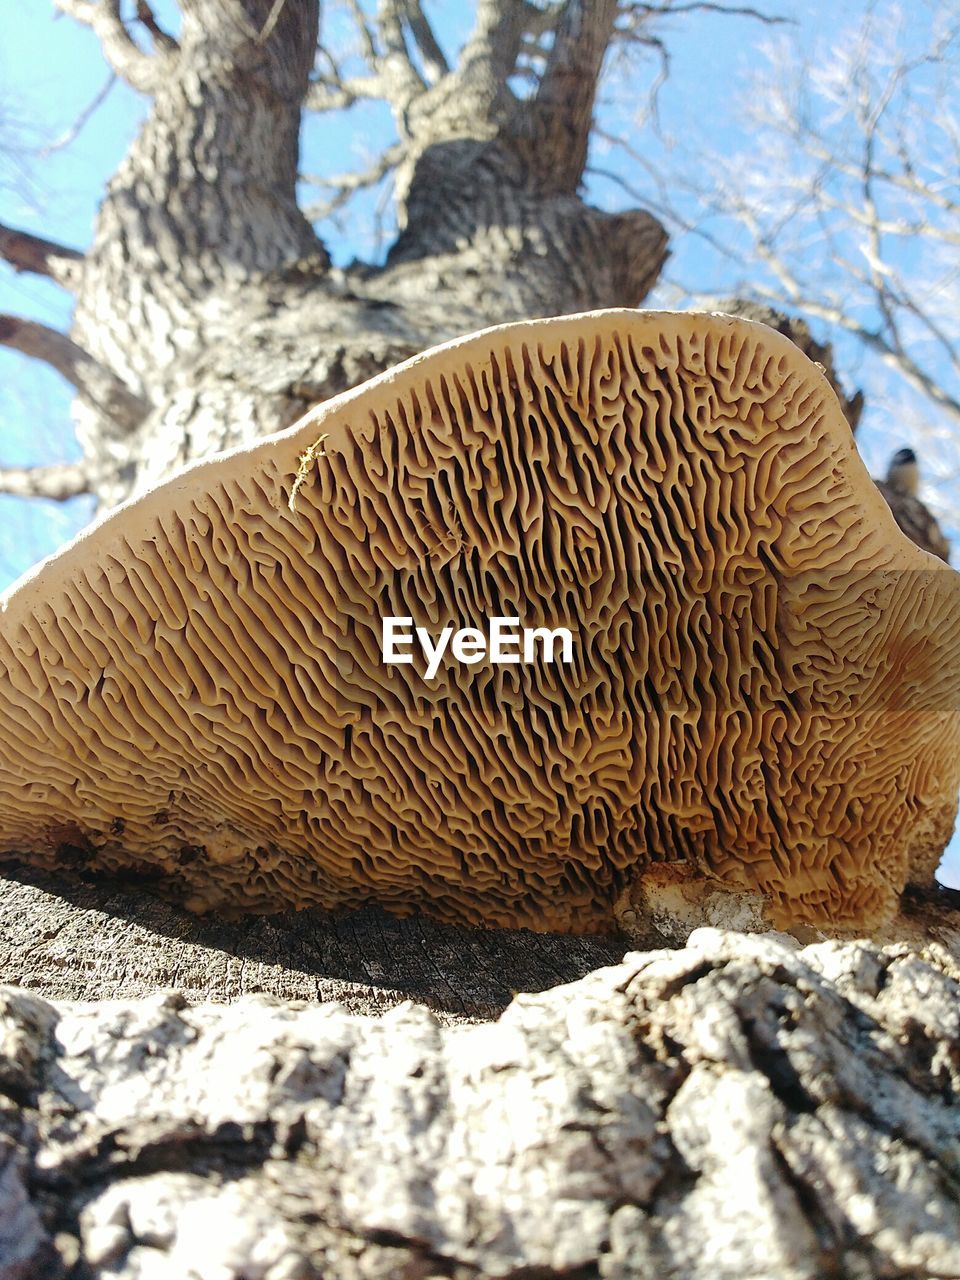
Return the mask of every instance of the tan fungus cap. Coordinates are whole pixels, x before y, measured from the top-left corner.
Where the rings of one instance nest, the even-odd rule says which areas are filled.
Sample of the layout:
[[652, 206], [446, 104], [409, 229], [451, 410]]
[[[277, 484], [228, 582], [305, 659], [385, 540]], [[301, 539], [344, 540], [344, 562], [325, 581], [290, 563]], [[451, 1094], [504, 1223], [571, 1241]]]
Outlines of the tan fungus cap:
[[[191, 468], [107, 517], [16, 585], [0, 602], [0, 852], [44, 865], [142, 873], [198, 910], [352, 905], [372, 898], [399, 912], [421, 907], [446, 920], [580, 931], [610, 926], [613, 901], [645, 875], [706, 877], [763, 895], [772, 922], [867, 927], [889, 917], [908, 878], [928, 880], [952, 828], [960, 772], [960, 580], [906, 540], [867, 475], [830, 386], [788, 339], [757, 323], [706, 314], [612, 311], [498, 327], [433, 350], [316, 409], [289, 431]], [[384, 666], [380, 620], [406, 614], [435, 636], [445, 625], [485, 627], [491, 614], [574, 633], [573, 662], [462, 665], [448, 655], [431, 682], [422, 665]]]

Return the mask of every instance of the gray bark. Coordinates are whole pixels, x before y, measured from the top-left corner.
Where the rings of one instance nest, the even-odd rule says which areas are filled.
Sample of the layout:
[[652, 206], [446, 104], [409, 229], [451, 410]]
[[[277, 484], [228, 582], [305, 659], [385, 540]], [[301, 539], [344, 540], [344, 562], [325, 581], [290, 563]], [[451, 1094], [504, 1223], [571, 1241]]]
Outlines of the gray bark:
[[425, 1008], [404, 1004], [381, 1018], [357, 1016], [336, 1005], [286, 1004], [252, 996], [229, 1006], [189, 1005], [180, 994], [102, 1005], [51, 1002], [9, 988], [0, 993], [1, 1277], [113, 1277], [128, 1280], [304, 1280], [308, 1277], [577, 1277], [739, 1280], [960, 1276], [960, 971], [943, 950], [828, 943], [798, 949], [792, 941], [701, 930], [682, 952], [634, 953], [570, 986], [516, 1000], [497, 1022], [445, 1027]]
[[442, 1020], [498, 1017], [516, 991], [534, 991], [574, 980], [621, 957], [627, 944], [615, 937], [569, 937], [508, 930], [479, 930], [444, 926], [417, 916], [401, 921], [375, 909], [329, 915], [317, 910], [225, 920], [213, 915], [199, 918], [136, 887], [94, 881], [67, 883], [46, 873], [24, 869], [13, 875], [6, 866], [0, 885], [0, 979], [54, 1000], [134, 999], [174, 987], [192, 1001], [228, 1001], [260, 992], [288, 1000], [338, 1001], [357, 1013], [378, 1013], [407, 998], [431, 1007]]
[[[272, 0], [182, 0], [183, 28], [177, 47], [160, 50], [161, 76], [142, 52], [130, 79], [153, 92], [150, 116], [106, 192], [79, 279], [73, 339], [152, 409], [137, 427], [111, 419], [82, 399], [75, 420], [95, 490], [105, 505], [145, 488], [183, 462], [290, 425], [308, 408], [437, 342], [496, 323], [607, 306], [640, 304], [666, 258], [666, 235], [647, 212], [600, 213], [579, 198], [598, 76], [616, 16], [616, 0], [567, 0], [560, 13], [537, 93], [521, 103], [508, 86], [527, 28], [545, 15], [520, 0], [485, 0], [460, 63], [429, 85], [413, 66], [405, 42], [419, 31], [435, 73], [441, 73], [420, 10], [396, 3], [382, 4], [378, 42], [369, 54], [375, 85], [393, 107], [398, 129], [398, 200], [403, 231], [382, 268], [361, 263], [337, 271], [296, 202], [298, 145], [303, 98], [322, 103], [323, 95], [307, 84], [318, 34], [318, 0], [275, 6]], [[102, 38], [118, 37], [113, 4], [98, 0]], [[59, 0], [76, 15], [76, 0]]]

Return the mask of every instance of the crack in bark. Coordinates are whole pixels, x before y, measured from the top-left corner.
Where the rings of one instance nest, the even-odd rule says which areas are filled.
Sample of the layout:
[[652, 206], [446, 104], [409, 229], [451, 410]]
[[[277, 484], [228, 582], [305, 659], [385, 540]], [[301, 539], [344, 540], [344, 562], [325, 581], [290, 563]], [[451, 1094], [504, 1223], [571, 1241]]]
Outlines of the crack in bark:
[[[24, 1236], [39, 1259], [56, 1231], [74, 1240], [83, 1274], [134, 1278], [148, 1253], [153, 1275], [179, 1280], [187, 1254], [201, 1270], [221, 1247], [200, 1224], [229, 1221], [233, 1267], [246, 1249], [272, 1249], [269, 1258], [349, 1279], [407, 1273], [461, 1276], [618, 1276], [625, 1280], [739, 1280], [745, 1275], [811, 1280], [856, 1270], [863, 1280], [899, 1275], [947, 1275], [960, 1260], [960, 1219], [950, 1155], [960, 1126], [946, 1092], [895, 1083], [905, 1048], [889, 1036], [881, 1053], [874, 1028], [894, 1029], [907, 1011], [955, 1037], [958, 967], [947, 955], [883, 951], [860, 943], [791, 948], [780, 941], [707, 931], [685, 951], [636, 954], [571, 986], [520, 998], [496, 1023], [442, 1027], [426, 1010], [405, 1004], [382, 1019], [352, 1016], [333, 1006], [286, 1005], [247, 996], [238, 1006], [190, 1006], [177, 999], [143, 1004], [51, 1006], [19, 992], [5, 993], [0, 1011], [0, 1045], [14, 1045], [35, 1086], [13, 1137], [33, 1233]], [[904, 1118], [892, 1126], [874, 1098]], [[378, 928], [377, 951], [398, 944]], [[891, 972], [878, 995], [876, 975], [885, 964]], [[920, 1151], [920, 1131], [941, 1136]], [[418, 945], [416, 930], [403, 932], [403, 944]], [[7, 1264], [0, 1230], [0, 1276]]]

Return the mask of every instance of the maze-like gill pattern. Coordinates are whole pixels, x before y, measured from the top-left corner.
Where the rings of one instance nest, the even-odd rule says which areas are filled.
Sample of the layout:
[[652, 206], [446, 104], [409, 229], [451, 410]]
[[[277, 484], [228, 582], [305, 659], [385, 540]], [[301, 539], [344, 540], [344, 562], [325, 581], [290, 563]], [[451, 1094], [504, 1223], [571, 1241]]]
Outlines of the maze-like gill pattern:
[[[910, 871], [928, 878], [951, 828], [958, 784], [958, 579], [907, 543], [867, 478], [834, 397], [818, 370], [772, 330], [728, 317], [610, 312], [503, 327], [435, 350], [318, 409], [292, 430], [190, 470], [110, 517], [11, 591], [0, 630], [0, 849], [51, 865], [67, 862], [155, 877], [198, 909], [353, 904], [372, 897], [399, 911], [419, 905], [446, 919], [585, 931], [610, 924], [613, 899], [653, 863], [767, 894], [773, 920], [868, 925], [890, 913]], [[435, 634], [446, 624], [481, 626], [492, 613], [575, 632], [573, 665], [463, 666], [448, 657], [433, 683], [415, 666], [381, 665], [381, 617], [408, 614]]]

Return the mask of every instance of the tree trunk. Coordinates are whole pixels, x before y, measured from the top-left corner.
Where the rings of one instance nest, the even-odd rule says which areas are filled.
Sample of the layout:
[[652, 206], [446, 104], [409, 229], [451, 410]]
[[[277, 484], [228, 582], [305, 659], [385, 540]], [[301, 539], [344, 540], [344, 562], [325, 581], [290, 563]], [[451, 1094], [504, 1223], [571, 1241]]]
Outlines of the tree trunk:
[[428, 92], [422, 85], [392, 89], [401, 134], [400, 211], [403, 230], [382, 268], [359, 264], [338, 271], [296, 205], [299, 123], [318, 31], [318, 0], [282, 5], [272, 27], [273, 0], [183, 0], [183, 34], [155, 91], [151, 114], [106, 192], [80, 282], [73, 337], [151, 407], [136, 429], [80, 401], [76, 424], [102, 504], [111, 504], [191, 460], [288, 426], [309, 408], [430, 345], [492, 324], [608, 306], [637, 306], [653, 284], [665, 257], [666, 235], [648, 213], [601, 214], [579, 199], [596, 84], [616, 13], [616, 0], [570, 0], [557, 30], [548, 67], [534, 101], [519, 103], [506, 87], [523, 32], [517, 0], [485, 1], [461, 66]]

